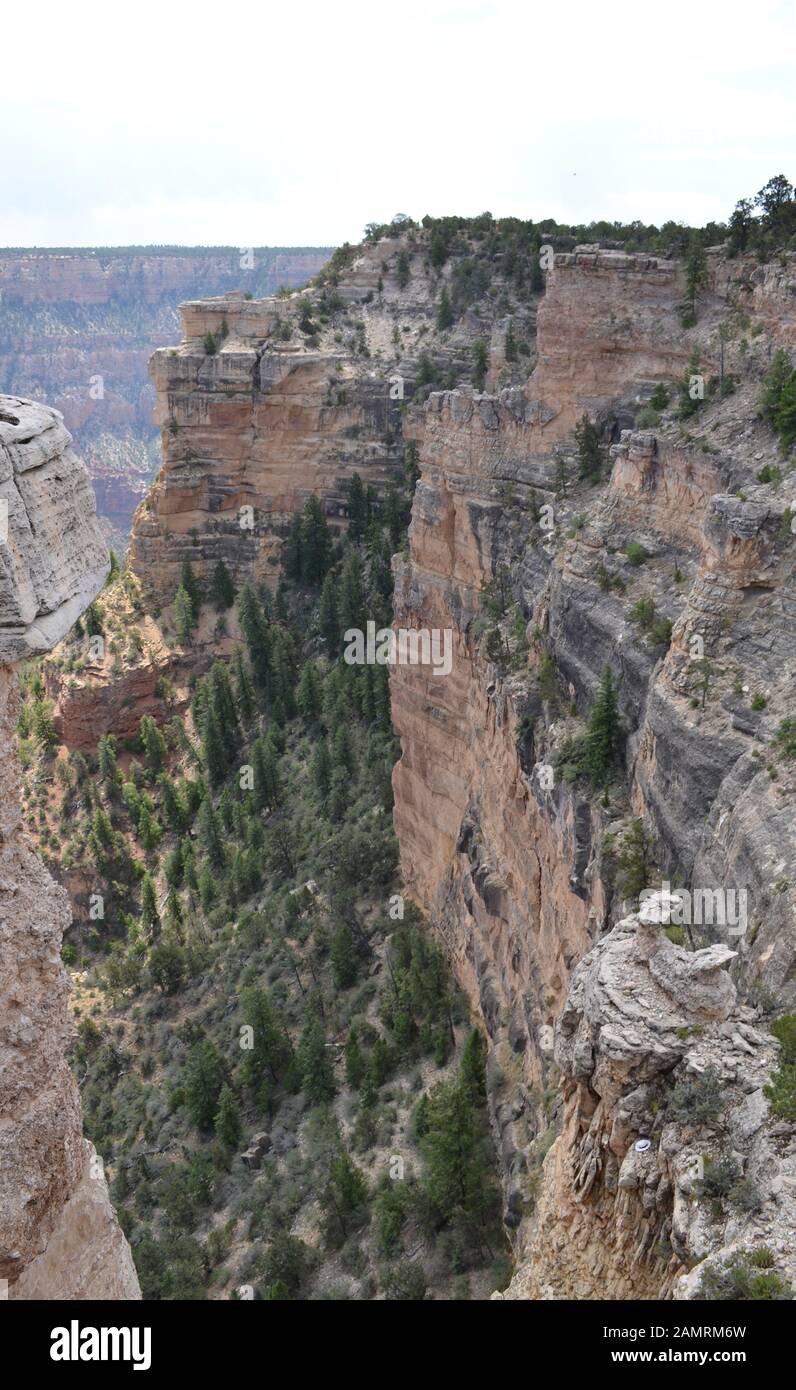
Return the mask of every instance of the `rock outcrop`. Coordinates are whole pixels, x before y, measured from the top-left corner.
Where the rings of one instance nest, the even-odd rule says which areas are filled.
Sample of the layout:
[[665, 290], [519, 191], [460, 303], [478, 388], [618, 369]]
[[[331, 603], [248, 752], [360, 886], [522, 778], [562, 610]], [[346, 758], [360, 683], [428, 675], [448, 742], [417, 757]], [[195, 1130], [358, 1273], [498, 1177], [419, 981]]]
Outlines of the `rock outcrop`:
[[102, 586], [110, 565], [96, 522], [94, 501], [86, 470], [71, 450], [71, 441], [58, 413], [25, 400], [0, 396], [0, 782], [0, 1184], [0, 1275], [12, 1299], [134, 1298], [141, 1297], [130, 1251], [112, 1210], [99, 1159], [81, 1134], [79, 1095], [65, 1056], [69, 1040], [68, 983], [60, 958], [61, 937], [70, 919], [68, 900], [33, 853], [22, 827], [19, 800], [20, 771], [15, 752], [17, 700], [14, 665], [55, 645]]
[[89, 471], [106, 531], [121, 542], [127, 537], [134, 510], [146, 495], [158, 454], [156, 433], [151, 422], [154, 394], [146, 379], [146, 362], [154, 347], [173, 341], [178, 325], [177, 305], [183, 298], [237, 290], [261, 295], [306, 282], [322, 267], [332, 248], [253, 248], [250, 255], [234, 247], [167, 253], [124, 251], [0, 251], [0, 391], [43, 400], [61, 411]]

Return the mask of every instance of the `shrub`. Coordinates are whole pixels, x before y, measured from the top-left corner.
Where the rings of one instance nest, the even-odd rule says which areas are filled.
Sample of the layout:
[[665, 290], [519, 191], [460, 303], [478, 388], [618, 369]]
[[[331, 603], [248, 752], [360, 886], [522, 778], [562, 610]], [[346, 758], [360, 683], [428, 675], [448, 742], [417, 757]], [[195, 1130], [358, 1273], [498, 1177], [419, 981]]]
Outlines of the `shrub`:
[[631, 541], [625, 546], [625, 555], [632, 565], [637, 567], [643, 564], [649, 557], [649, 553], [644, 546], [637, 542]]
[[719, 1115], [723, 1109], [722, 1089], [719, 1077], [714, 1068], [709, 1068], [700, 1076], [686, 1077], [677, 1082], [669, 1099], [669, 1110], [673, 1118], [683, 1124], [698, 1126], [712, 1123]]

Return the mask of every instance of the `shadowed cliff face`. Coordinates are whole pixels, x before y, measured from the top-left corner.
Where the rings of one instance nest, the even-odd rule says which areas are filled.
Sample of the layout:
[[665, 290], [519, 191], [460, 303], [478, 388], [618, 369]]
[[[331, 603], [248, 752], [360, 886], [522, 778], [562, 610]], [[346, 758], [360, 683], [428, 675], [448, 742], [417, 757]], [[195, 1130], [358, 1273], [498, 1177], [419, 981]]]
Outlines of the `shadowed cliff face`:
[[[565, 1055], [552, 1036], [572, 1008], [572, 969], [591, 947], [599, 949], [618, 913], [616, 854], [633, 817], [643, 816], [654, 845], [655, 874], [694, 888], [747, 891], [749, 920], [726, 962], [743, 995], [741, 1021], [756, 1021], [755, 1000], [792, 1000], [796, 970], [794, 772], [775, 750], [778, 721], [793, 714], [794, 631], [791, 613], [795, 548], [787, 523], [796, 477], [761, 486], [756, 473], [778, 463], [776, 440], [756, 416], [761, 379], [773, 344], [792, 341], [794, 315], [787, 277], [714, 256], [696, 328], [681, 328], [682, 275], [675, 263], [587, 250], [557, 258], [538, 318], [538, 366], [524, 389], [486, 396], [460, 391], [432, 395], [418, 428], [421, 468], [411, 523], [409, 562], [396, 562], [396, 625], [451, 630], [454, 670], [445, 679], [420, 666], [396, 666], [391, 675], [394, 720], [403, 748], [394, 776], [396, 824], [405, 879], [440, 931], [490, 1040], [490, 1087], [507, 1189], [507, 1216], [520, 1254], [542, 1250], [542, 1231], [559, 1252], [577, 1235], [577, 1253], [554, 1272], [526, 1265], [517, 1297], [694, 1296], [699, 1279], [678, 1283], [701, 1244], [675, 1238], [671, 1260], [649, 1255], [652, 1244], [670, 1240], [677, 1183], [656, 1167], [661, 1196], [653, 1220], [601, 1164], [588, 1191], [576, 1190], [586, 1133], [596, 1149], [615, 1122], [622, 1096], [590, 1085], [575, 1103]], [[623, 779], [604, 800], [561, 772], [565, 738], [581, 733], [605, 666], [616, 672], [625, 731]], [[709, 396], [696, 417], [681, 427], [668, 412], [655, 429], [633, 430], [634, 418], [658, 382], [680, 379], [696, 347], [706, 380], [716, 371], [719, 324], [727, 331], [725, 370], [735, 376], [734, 394]], [[597, 486], [578, 482], [572, 430], [584, 412], [604, 423], [611, 463]], [[507, 614], [497, 625], [510, 660], [486, 651], [483, 589], [505, 589]], [[757, 1039], [765, 1055], [753, 1078], [735, 1058], [740, 1105], [755, 1091], [762, 1126], [766, 1109], [760, 1088], [777, 1052]], [[649, 637], [634, 611], [641, 599], [672, 626], [671, 644]], [[735, 316], [757, 310], [765, 327], [750, 347]], [[732, 1232], [711, 1228], [700, 1253], [732, 1246]], [[644, 1131], [637, 1116], [624, 1125], [615, 1158]], [[696, 945], [727, 937], [727, 930], [695, 929]], [[628, 1279], [620, 1271], [638, 1245], [643, 1262]], [[631, 542], [643, 547], [641, 564], [624, 553]], [[765, 698], [765, 712], [750, 709], [755, 691]], [[555, 691], [540, 675], [552, 661]], [[564, 1127], [544, 1168], [551, 1135]], [[589, 1129], [599, 1101], [600, 1126]]]
[[100, 589], [108, 573], [108, 559], [96, 522], [94, 502], [85, 468], [72, 452], [70, 438], [56, 412], [18, 398], [0, 397], [0, 552], [0, 1021], [0, 1277], [8, 1281], [10, 1298], [134, 1298], [140, 1295], [130, 1252], [116, 1220], [93, 1148], [82, 1139], [79, 1096], [65, 1056], [70, 1034], [67, 1006], [68, 983], [60, 959], [61, 937], [70, 917], [68, 899], [31, 851], [21, 824], [15, 726], [17, 705], [14, 663], [53, 647]]

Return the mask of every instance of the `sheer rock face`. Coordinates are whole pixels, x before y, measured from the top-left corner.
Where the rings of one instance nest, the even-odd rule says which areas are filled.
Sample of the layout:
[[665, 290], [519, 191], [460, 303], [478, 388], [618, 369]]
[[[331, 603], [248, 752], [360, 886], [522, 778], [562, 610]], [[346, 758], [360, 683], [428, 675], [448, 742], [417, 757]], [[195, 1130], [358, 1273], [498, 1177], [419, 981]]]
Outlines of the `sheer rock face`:
[[14, 398], [0, 397], [0, 497], [8, 502], [8, 535], [0, 546], [0, 612], [0, 923], [0, 1278], [8, 1281], [10, 1298], [140, 1297], [132, 1258], [113, 1211], [92, 1148], [82, 1138], [78, 1091], [64, 1056], [71, 1036], [67, 1006], [68, 982], [60, 960], [61, 937], [69, 919], [68, 899], [30, 849], [21, 822], [15, 728], [18, 702], [12, 663], [47, 648], [60, 638], [100, 588], [108, 572], [108, 559], [97, 530], [90, 484], [56, 412]]
[[[631, 815], [643, 815], [655, 841], [657, 873], [696, 888], [747, 892], [748, 914], [722, 977], [790, 1005], [796, 985], [796, 775], [772, 747], [780, 719], [791, 716], [796, 649], [792, 608], [794, 549], [783, 529], [796, 481], [777, 489], [757, 483], [760, 468], [781, 466], [773, 434], [756, 418], [760, 384], [768, 360], [769, 340], [728, 347], [726, 369], [738, 375], [735, 394], [704, 404], [695, 426], [633, 430], [633, 415], [657, 382], [681, 376], [696, 347], [709, 376], [714, 371], [718, 327], [736, 305], [765, 300], [774, 342], [790, 341], [794, 305], [777, 276], [753, 278], [745, 291], [722, 258], [711, 258], [709, 283], [694, 330], [681, 329], [682, 274], [675, 264], [586, 252], [557, 258], [538, 317], [538, 366], [525, 387], [486, 396], [463, 390], [433, 394], [417, 427], [421, 469], [413, 510], [408, 561], [396, 561], [396, 625], [449, 630], [453, 656], [451, 675], [435, 676], [429, 666], [394, 666], [391, 676], [393, 715], [403, 752], [394, 773], [395, 817], [405, 881], [438, 928], [488, 1036], [490, 1093], [507, 1190], [506, 1217], [519, 1252], [533, 1248], [540, 1222], [552, 1233], [556, 1211], [582, 1210], [574, 1195], [583, 1117], [598, 1104], [593, 1082], [570, 1104], [574, 1078], [559, 1091], [552, 1036], [576, 965], [617, 917], [605, 835], [621, 835]], [[604, 1270], [612, 1298], [679, 1292], [678, 1278], [700, 1243], [682, 1235], [684, 1204], [677, 1197], [677, 1265], [634, 1267], [623, 1285], [617, 1270], [640, 1234], [645, 1201], [608, 1192], [596, 1216], [582, 1216], [582, 1259], [524, 1284], [535, 1297], [603, 1297], [587, 1265]], [[581, 733], [605, 666], [615, 670], [625, 726], [628, 804], [617, 813], [557, 773], [551, 788], [547, 775], [566, 735]], [[528, 657], [509, 675], [488, 660], [483, 639], [483, 588], [490, 584], [520, 606], [527, 621]], [[585, 410], [614, 430], [609, 469], [599, 487], [577, 486], [571, 429]], [[674, 624], [670, 648], [650, 642], [630, 613], [642, 596]], [[540, 661], [545, 650], [555, 663], [558, 708], [539, 692]], [[770, 1039], [754, 1074], [757, 1098], [774, 1062]], [[705, 654], [710, 691], [702, 707], [695, 662]], [[542, 1173], [541, 1162], [556, 1117], [565, 1128]], [[698, 946], [729, 935], [716, 925], [694, 930]], [[623, 553], [631, 541], [642, 544], [648, 559], [636, 568]], [[603, 1100], [601, 1115], [610, 1132], [619, 1091]], [[552, 529], [533, 517], [542, 503], [553, 508]], [[566, 495], [559, 492], [557, 459], [570, 474]], [[755, 689], [766, 696], [765, 712], [750, 710]], [[554, 1239], [563, 1250], [572, 1233], [560, 1227]], [[672, 967], [667, 941], [657, 958]]]

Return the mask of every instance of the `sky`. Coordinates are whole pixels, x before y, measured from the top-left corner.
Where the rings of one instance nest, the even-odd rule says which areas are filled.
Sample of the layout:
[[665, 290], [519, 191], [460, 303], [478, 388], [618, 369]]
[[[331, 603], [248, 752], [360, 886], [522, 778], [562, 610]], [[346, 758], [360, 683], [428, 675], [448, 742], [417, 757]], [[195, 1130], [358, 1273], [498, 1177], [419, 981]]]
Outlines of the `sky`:
[[3, 80], [0, 89], [0, 246], [119, 245], [129, 244], [330, 245], [360, 240], [364, 226], [396, 215], [491, 214], [576, 222], [602, 218], [651, 222], [726, 220], [738, 198], [753, 194], [775, 173], [794, 179], [796, 8], [792, 0], [671, 0], [651, 7], [645, 0], [570, 0], [566, 6], [529, 0], [302, 0], [298, 3], [143, 0], [125, 8], [87, 0], [42, 0], [36, 7], [17, 5], [3, 19]]

